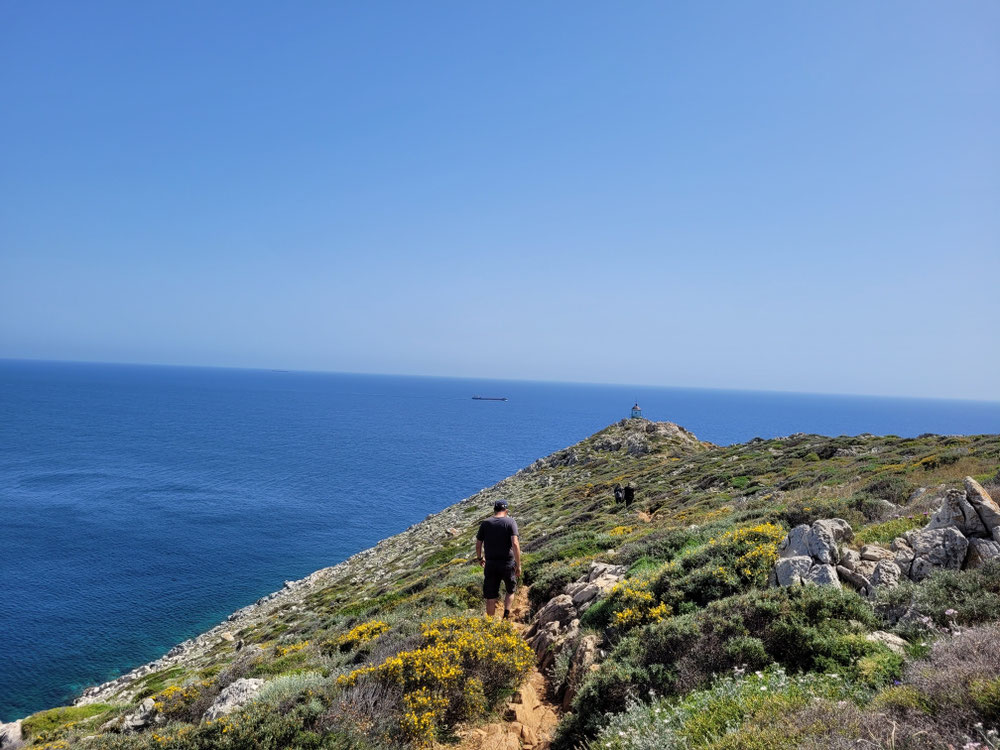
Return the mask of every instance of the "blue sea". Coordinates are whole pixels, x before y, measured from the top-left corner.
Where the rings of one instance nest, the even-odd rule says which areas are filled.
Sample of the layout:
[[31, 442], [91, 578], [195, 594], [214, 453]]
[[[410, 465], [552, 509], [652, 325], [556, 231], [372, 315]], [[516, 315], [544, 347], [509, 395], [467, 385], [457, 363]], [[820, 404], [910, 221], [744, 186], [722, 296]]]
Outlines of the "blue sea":
[[[1000, 431], [1000, 403], [872, 398], [729, 391], [221, 369], [0, 361], [0, 721], [69, 702], [82, 687], [106, 680], [154, 658], [288, 581], [335, 563], [627, 415], [635, 399], [649, 418], [679, 422], [703, 439], [724, 444], [803, 431], [827, 434], [971, 434]], [[509, 397], [507, 402], [471, 400], [475, 394]]]

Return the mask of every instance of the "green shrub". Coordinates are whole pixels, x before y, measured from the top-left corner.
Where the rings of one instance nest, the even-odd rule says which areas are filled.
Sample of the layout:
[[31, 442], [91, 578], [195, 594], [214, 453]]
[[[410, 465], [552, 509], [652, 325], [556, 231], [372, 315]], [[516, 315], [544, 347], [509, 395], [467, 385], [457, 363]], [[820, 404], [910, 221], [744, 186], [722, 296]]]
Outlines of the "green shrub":
[[[904, 582], [894, 589], [877, 588], [876, 609], [890, 624], [895, 624], [904, 613], [910, 612], [905, 623], [899, 625], [898, 629], [920, 635], [919, 617], [928, 618], [936, 627], [947, 627], [952, 621], [964, 626], [988, 622], [1000, 619], [1000, 559], [993, 559], [978, 569], [958, 571], [938, 570], [919, 584]], [[947, 615], [948, 610], [955, 610], [955, 615]]]
[[862, 488], [862, 492], [900, 506], [905, 503], [916, 487], [902, 476], [892, 474], [881, 476], [871, 481]]
[[540, 566], [535, 566], [530, 576], [526, 575], [526, 580], [530, 585], [529, 595], [532, 611], [535, 611], [555, 596], [561, 593], [563, 588], [569, 583], [574, 581], [587, 571], [582, 566], [560, 561]]
[[1000, 678], [976, 680], [970, 683], [970, 695], [984, 721], [993, 727], [1000, 726]]
[[697, 532], [693, 532], [686, 529], [669, 529], [654, 532], [639, 540], [625, 544], [617, 552], [615, 559], [616, 563], [631, 566], [641, 558], [646, 557], [661, 561], [671, 560], [683, 548], [698, 538]]
[[68, 706], [55, 708], [33, 714], [22, 721], [22, 732], [26, 738], [52, 737], [54, 733], [70, 724], [74, 724], [107, 712], [113, 707], [109, 705], [100, 703], [80, 706]]
[[684, 612], [683, 603], [703, 605], [753, 587], [765, 587], [776, 556], [777, 545], [785, 537], [785, 529], [774, 524], [765, 523], [754, 526], [732, 529], [715, 536], [689, 554], [683, 555], [664, 567], [652, 584], [652, 590], [656, 597], [675, 610]]
[[857, 545], [876, 544], [887, 544], [907, 531], [912, 529], [921, 527], [926, 524], [927, 519], [921, 515], [898, 518], [866, 527], [856, 532], [854, 541]]
[[790, 676], [780, 667], [772, 668], [746, 676], [732, 675], [716, 679], [708, 689], [693, 692], [678, 700], [654, 700], [649, 703], [631, 702], [625, 712], [609, 718], [608, 724], [588, 746], [594, 750], [679, 750], [700, 747], [724, 747], [742, 750], [795, 747], [795, 738], [769, 727], [790, 711], [814, 699], [842, 700], [852, 697], [851, 687], [844, 681], [833, 676], [813, 674]]

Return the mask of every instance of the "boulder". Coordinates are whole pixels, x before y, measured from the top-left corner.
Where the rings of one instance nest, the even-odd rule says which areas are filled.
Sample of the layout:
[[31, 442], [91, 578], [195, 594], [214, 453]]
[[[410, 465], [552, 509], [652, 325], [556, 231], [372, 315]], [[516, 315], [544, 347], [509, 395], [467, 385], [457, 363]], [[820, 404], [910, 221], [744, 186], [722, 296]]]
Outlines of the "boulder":
[[840, 565], [850, 571], [854, 571], [861, 560], [861, 558], [858, 552], [842, 545], [840, 553]]
[[967, 499], [978, 515], [987, 533], [995, 541], [1000, 542], [1000, 507], [977, 481], [971, 477], [966, 477], [964, 481]]
[[809, 543], [808, 539], [810, 530], [809, 526], [805, 524], [801, 524], [791, 529], [784, 539], [779, 544], [777, 550], [779, 558], [785, 558], [809, 556]]
[[564, 626], [577, 617], [577, 611], [573, 603], [573, 598], [565, 594], [561, 594], [549, 600], [536, 615], [536, 623], [539, 629], [550, 622], [557, 622], [560, 626]]
[[937, 569], [960, 570], [966, 557], [968, 541], [955, 526], [941, 529], [927, 529], [907, 532], [905, 537], [913, 552], [913, 560], [909, 570], [909, 577], [915, 581], [921, 581]]
[[19, 720], [5, 724], [0, 723], [0, 748], [11, 748], [19, 747], [23, 741], [22, 724], [22, 720]]
[[870, 578], [871, 586], [877, 588], [877, 587], [892, 588], [898, 586], [902, 572], [899, 566], [893, 560], [885, 559], [878, 562]]
[[135, 732], [146, 728], [153, 724], [156, 717], [156, 710], [154, 701], [151, 697], [145, 699], [134, 712], [127, 715], [120, 720], [120, 724], [117, 719], [110, 723], [114, 723], [119, 730], [126, 732]]
[[862, 562], [859, 555], [840, 544], [853, 539], [853, 532], [849, 524], [842, 519], [821, 519], [810, 525], [804, 524], [794, 527], [778, 545], [778, 556], [771, 580], [772, 584], [786, 586], [808, 583], [840, 587], [837, 565], [844, 571], [844, 579], [859, 587], [867, 583], [864, 574], [858, 572], [858, 567]]
[[866, 635], [866, 640], [884, 645], [891, 651], [901, 656], [905, 655], [907, 643], [904, 639], [896, 635], [886, 631], [876, 631]]
[[204, 714], [203, 719], [207, 721], [217, 719], [234, 711], [253, 700], [265, 683], [264, 679], [248, 678], [241, 678], [224, 688]]
[[964, 567], [968, 569], [974, 569], [982, 566], [989, 560], [1000, 557], [1000, 543], [992, 539], [970, 538], [969, 545], [965, 561]]
[[840, 579], [849, 583], [858, 590], [868, 590], [872, 587], [870, 581], [865, 577], [848, 568], [843, 565], [837, 565], [836, 570], [837, 574]]
[[825, 564], [815, 564], [810, 569], [806, 576], [803, 578], [803, 582], [818, 585], [830, 585], [840, 589], [841, 585], [837, 573], [833, 565]]
[[989, 534], [974, 506], [968, 501], [966, 492], [962, 490], [951, 489], [946, 492], [942, 500], [942, 505], [931, 518], [925, 529], [930, 530], [954, 527], [965, 536], [988, 536]]
[[620, 579], [625, 576], [627, 570], [626, 566], [619, 565], [615, 565], [608, 563], [591, 562], [586, 578], [587, 582], [593, 582], [602, 577], [609, 576]]
[[841, 518], [826, 518], [820, 521], [814, 521], [806, 538], [810, 556], [825, 565], [836, 565], [840, 560], [840, 542], [848, 542], [855, 537], [849, 523]]
[[867, 578], [870, 580], [878, 563], [871, 560], [863, 559], [855, 565], [854, 572]]
[[860, 555], [862, 560], [877, 562], [884, 559], [893, 560], [894, 556], [893, 552], [878, 545], [864, 545], [861, 550]]
[[788, 557], [780, 559], [776, 562], [774, 571], [777, 585], [784, 587], [796, 585], [801, 585], [808, 574], [813, 564], [812, 558], [808, 556], [800, 556]]

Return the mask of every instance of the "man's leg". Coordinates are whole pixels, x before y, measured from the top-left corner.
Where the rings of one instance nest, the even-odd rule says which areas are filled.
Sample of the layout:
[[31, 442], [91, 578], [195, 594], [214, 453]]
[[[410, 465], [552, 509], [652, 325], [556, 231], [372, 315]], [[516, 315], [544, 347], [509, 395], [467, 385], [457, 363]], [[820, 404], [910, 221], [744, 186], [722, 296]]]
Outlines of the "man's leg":
[[495, 613], [496, 605], [498, 600], [496, 598], [486, 599], [486, 615], [489, 617], [493, 617]]
[[510, 611], [513, 599], [513, 593], [507, 593], [504, 600], [504, 605], [505, 615], [507, 615]]

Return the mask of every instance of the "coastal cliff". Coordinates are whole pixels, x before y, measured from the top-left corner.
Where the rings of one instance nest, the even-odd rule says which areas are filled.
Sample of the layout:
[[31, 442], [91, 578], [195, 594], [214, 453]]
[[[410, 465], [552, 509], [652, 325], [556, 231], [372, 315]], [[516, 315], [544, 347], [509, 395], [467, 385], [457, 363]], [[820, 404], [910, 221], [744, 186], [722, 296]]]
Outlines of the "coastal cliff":
[[[798, 435], [718, 447], [671, 423], [632, 419], [616, 423], [342, 562], [301, 579], [231, 615], [224, 623], [117, 679], [85, 690], [73, 706], [53, 709], [0, 728], [0, 747], [185, 748], [379, 748], [431, 746], [518, 748], [821, 747], [995, 747], [1000, 714], [1000, 507], [1000, 435], [895, 437]], [[474, 532], [497, 498], [505, 498], [520, 527], [525, 579], [513, 624], [481, 617], [481, 573], [473, 558]], [[615, 502], [615, 485], [634, 488], [634, 503]]]

